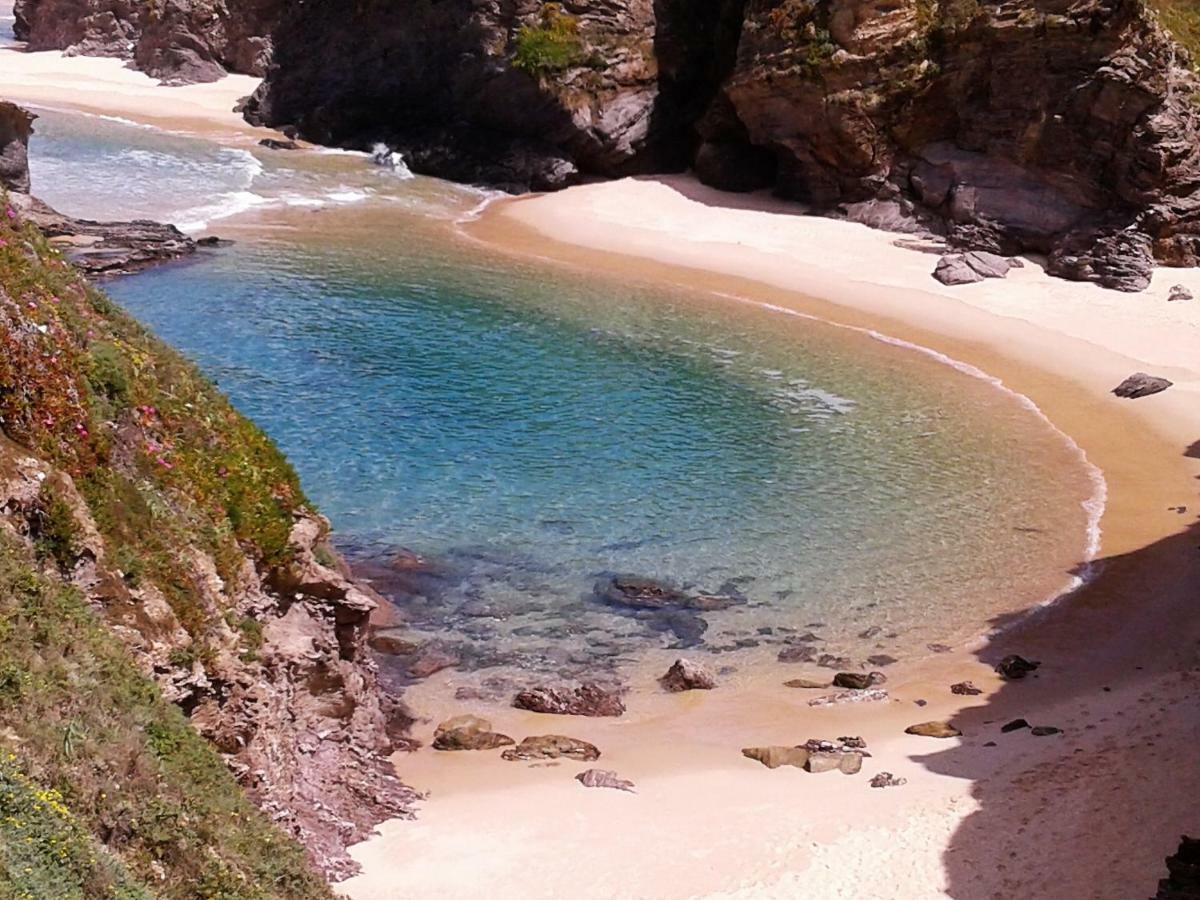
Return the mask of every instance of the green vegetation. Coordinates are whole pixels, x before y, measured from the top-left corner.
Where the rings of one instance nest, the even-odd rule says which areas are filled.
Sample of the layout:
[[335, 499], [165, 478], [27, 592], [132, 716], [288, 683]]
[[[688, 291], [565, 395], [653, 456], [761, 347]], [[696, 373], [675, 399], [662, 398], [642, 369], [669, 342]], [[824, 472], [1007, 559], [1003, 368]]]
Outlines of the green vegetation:
[[573, 17], [563, 12], [557, 3], [547, 3], [543, 7], [539, 26], [522, 26], [516, 34], [512, 63], [514, 67], [535, 77], [552, 72], [560, 71], [583, 62], [583, 43], [579, 35], [578, 21]]
[[240, 415], [191, 364], [156, 340], [80, 277], [32, 227], [25, 227], [0, 196], [0, 475], [20, 456], [33, 455], [71, 478], [53, 474], [43, 482], [34, 508], [26, 511], [31, 541], [28, 545], [0, 528], [0, 898], [165, 898], [171, 900], [255, 900], [332, 897], [297, 843], [282, 834], [251, 804], [213, 749], [137, 668], [129, 653], [61, 574], [72, 571], [83, 546], [76, 489], [99, 529], [108, 563], [121, 571], [121, 580], [99, 586], [109, 616], [137, 625], [144, 614], [128, 588], [155, 586], [194, 639], [179, 663], [208, 665], [215, 656], [209, 636], [228, 621], [251, 657], [262, 644], [262, 628], [199, 590], [195, 556], [208, 556], [227, 585], [238, 586], [247, 556], [264, 572], [287, 566], [294, 513], [306, 504], [295, 474], [265, 435]]
[[1200, 64], [1200, 5], [1194, 0], [1149, 0], [1150, 7], [1156, 11], [1162, 24], [1180, 44], [1190, 51], [1194, 58], [1195, 63]]

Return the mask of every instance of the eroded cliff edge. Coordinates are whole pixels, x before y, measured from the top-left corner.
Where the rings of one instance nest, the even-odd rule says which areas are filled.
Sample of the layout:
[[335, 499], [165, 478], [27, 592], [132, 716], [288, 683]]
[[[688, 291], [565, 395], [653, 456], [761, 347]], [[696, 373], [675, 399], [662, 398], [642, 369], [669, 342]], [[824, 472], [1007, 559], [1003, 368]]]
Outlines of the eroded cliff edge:
[[[309, 505], [292, 470], [273, 444], [187, 362], [148, 334], [84, 279], [17, 205], [0, 189], [0, 531], [0, 805], [21, 815], [0, 819], [0, 880], [37, 897], [69, 885], [83, 896], [166, 896], [325, 897], [328, 889], [310, 866], [335, 879], [355, 871], [346, 849], [384, 819], [406, 814], [415, 795], [398, 781], [387, 759], [409, 722], [402, 706], [381, 693], [365, 639], [377, 597], [354, 579], [328, 543], [329, 526]], [[21, 137], [3, 143], [0, 169], [7, 186], [28, 187]], [[0, 115], [27, 135], [28, 118], [6, 103]], [[27, 835], [10, 833], [17, 826], [35, 830], [25, 857], [13, 857]], [[150, 893], [119, 893], [128, 885], [142, 885]], [[49, 837], [76, 850], [60, 854]]]
[[[1169, 36], [1145, 0], [633, 0], [629, 2], [493, 3], [364, 0], [349, 7], [334, 0], [314, 0], [285, 9], [275, 33], [275, 58], [247, 112], [251, 121], [287, 127], [316, 142], [361, 146], [382, 139], [400, 147], [416, 171], [521, 190], [562, 188], [587, 175], [613, 176], [694, 167], [703, 181], [732, 191], [769, 187], [785, 197], [875, 224], [939, 232], [964, 248], [1048, 254], [1052, 273], [1126, 290], [1145, 288], [1153, 265], [1193, 266], [1200, 255], [1200, 84], [1189, 52]], [[1176, 0], [1158, 0], [1172, 14]]]

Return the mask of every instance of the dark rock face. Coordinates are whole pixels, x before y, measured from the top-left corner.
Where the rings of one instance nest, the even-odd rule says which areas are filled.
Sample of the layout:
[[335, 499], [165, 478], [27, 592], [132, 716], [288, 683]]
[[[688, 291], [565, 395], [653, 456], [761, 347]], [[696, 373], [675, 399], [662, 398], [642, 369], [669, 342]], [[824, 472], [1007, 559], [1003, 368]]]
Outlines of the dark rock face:
[[[289, 7], [276, 34], [276, 63], [247, 110], [251, 121], [294, 126], [303, 137], [323, 143], [363, 146], [383, 139], [403, 153], [412, 170], [465, 181], [482, 181], [513, 190], [558, 188], [577, 181], [581, 172], [613, 176], [686, 168], [696, 139], [692, 125], [705, 110], [720, 76], [731, 64], [741, 19], [740, 2], [709, 0], [694, 5], [677, 0], [635, 0], [625, 3], [567, 3], [552, 11], [536, 0], [497, 5], [455, 0], [433, 4], [398, 4], [384, 0], [367, 0], [349, 6], [341, 0], [312, 0]], [[555, 58], [530, 58], [527, 45], [557, 30]]]
[[[247, 109], [251, 121], [288, 126], [317, 142], [362, 146], [378, 139], [391, 140], [418, 171], [517, 189], [561, 188], [586, 175], [616, 176], [694, 166], [702, 182], [733, 192], [773, 187], [779, 195], [879, 227], [943, 233], [952, 248], [1004, 255], [1028, 251], [1047, 254], [1051, 273], [1122, 290], [1142, 290], [1154, 263], [1192, 267], [1200, 254], [1200, 113], [1191, 99], [1200, 87], [1185, 52], [1163, 34], [1140, 3], [1123, 0], [967, 0], [960, 2], [845, 0], [815, 3], [796, 0], [639, 0], [622, 4], [569, 2], [554, 14], [534, 0], [499, 6], [456, 0], [426, 5], [312, 0], [288, 8], [276, 33], [277, 53], [264, 85]], [[555, 59], [530, 60], [525, 47], [531, 35], [545, 35], [567, 21]]]
[[27, 146], [35, 116], [23, 108], [8, 102], [0, 102], [0, 185], [9, 190], [27, 194], [30, 189]]
[[625, 706], [616, 691], [608, 690], [593, 683], [586, 683], [574, 689], [546, 687], [538, 687], [522, 691], [514, 697], [513, 706], [534, 712], [561, 715], [574, 715], [594, 717], [616, 717], [624, 714]]
[[1140, 372], [1132, 375], [1126, 379], [1111, 392], [1117, 396], [1126, 399], [1136, 399], [1162, 392], [1172, 386], [1172, 382], [1164, 378], [1153, 376]]
[[151, 76], [172, 83], [214, 82], [229, 71], [263, 76], [272, 54], [271, 32], [284, 6], [283, 0], [166, 0], [154, 5], [137, 0], [15, 0], [15, 34], [34, 50], [62, 50], [71, 55], [107, 56], [128, 59]]
[[1176, 854], [1165, 859], [1169, 877], [1160, 880], [1154, 900], [1194, 900], [1200, 896], [1200, 840], [1183, 836]]

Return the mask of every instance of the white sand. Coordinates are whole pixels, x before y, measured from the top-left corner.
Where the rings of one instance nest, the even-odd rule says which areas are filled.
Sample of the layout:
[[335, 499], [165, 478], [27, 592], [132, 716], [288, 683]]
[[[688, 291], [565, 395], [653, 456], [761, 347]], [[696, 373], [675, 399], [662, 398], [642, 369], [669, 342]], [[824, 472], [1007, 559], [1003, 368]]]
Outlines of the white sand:
[[[599, 764], [638, 782], [637, 796], [584, 789], [570, 778], [582, 764], [543, 768], [499, 761], [494, 754], [420, 752], [396, 757], [402, 777], [432, 794], [416, 822], [393, 822], [354, 852], [366, 871], [341, 887], [356, 900], [398, 897], [895, 898], [1124, 898], [1150, 895], [1182, 831], [1200, 831], [1199, 627], [1193, 609], [1200, 590], [1195, 459], [1183, 456], [1200, 433], [1200, 300], [1168, 305], [1165, 292], [1177, 281], [1200, 291], [1200, 272], [1160, 271], [1146, 294], [1123, 295], [1050, 279], [1033, 264], [1000, 282], [945, 289], [929, 277], [937, 257], [893, 247], [894, 236], [846, 223], [801, 216], [771, 201], [708, 192], [686, 179], [644, 179], [581, 187], [553, 195], [496, 204], [471, 233], [515, 253], [704, 287], [760, 306], [763, 315], [792, 310], [906, 339], [983, 368], [1030, 397], [1104, 469], [1109, 485], [1101, 575], [1090, 587], [981, 653], [1017, 650], [1045, 662], [1037, 678], [1006, 686], [966, 650], [888, 669], [894, 703], [817, 711], [804, 706], [809, 693], [779, 687], [795, 667], [729, 684], [706, 696], [663, 696], [641, 685], [621, 721], [562, 720], [506, 711], [495, 724], [515, 737], [556, 731], [592, 740], [605, 752]], [[874, 755], [858, 778], [766, 769], [740, 757], [740, 747], [861, 733]], [[409, 700], [430, 719], [417, 733], [428, 741], [433, 722], [465, 707], [448, 700], [455, 682], [450, 674], [413, 690]], [[1110, 397], [1109, 389], [1137, 368], [1171, 377], [1177, 385], [1162, 395], [1131, 403]], [[952, 716], [966, 734], [960, 741], [903, 736], [906, 724]], [[999, 724], [1017, 716], [1063, 728], [1061, 736], [1000, 735]], [[904, 787], [874, 791], [865, 780], [884, 768], [910, 780]], [[981, 697], [953, 697], [946, 686], [966, 678], [987, 690]]]

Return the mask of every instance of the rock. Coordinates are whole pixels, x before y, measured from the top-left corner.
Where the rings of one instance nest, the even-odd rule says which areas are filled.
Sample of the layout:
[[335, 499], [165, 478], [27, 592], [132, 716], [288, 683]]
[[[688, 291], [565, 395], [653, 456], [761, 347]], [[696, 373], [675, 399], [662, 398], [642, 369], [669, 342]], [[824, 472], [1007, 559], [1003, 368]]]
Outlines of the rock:
[[509, 736], [493, 731], [490, 721], [473, 715], [462, 715], [443, 722], [436, 729], [433, 744], [434, 749], [446, 751], [486, 750], [514, 744], [514, 740]]
[[815, 658], [817, 652], [810, 646], [797, 644], [795, 645], [786, 646], [780, 650], [777, 656], [778, 661], [786, 663], [809, 662]]
[[624, 713], [625, 707], [617, 692], [606, 689], [594, 683], [585, 683], [575, 689], [538, 687], [522, 691], [514, 697], [513, 706], [534, 712], [561, 715], [574, 715], [594, 717], [618, 717]]
[[890, 772], [882, 771], [872, 777], [869, 783], [871, 788], [883, 788], [897, 786], [901, 786], [907, 783], [906, 779], [892, 775]]
[[865, 750], [867, 745], [864, 739], [860, 736], [840, 736], [837, 740], [842, 746], [850, 749]]
[[691, 595], [664, 582], [636, 576], [617, 575], [596, 584], [595, 593], [605, 603], [620, 607], [655, 610], [670, 609], [687, 609], [699, 611], [709, 611], [727, 608], [738, 602], [735, 597], [714, 595]]
[[1018, 718], [1007, 723], [1001, 726], [1001, 733], [1010, 733], [1014, 731], [1030, 727], [1028, 722], [1023, 718]]
[[826, 689], [831, 686], [830, 682], [824, 682], [802, 678], [792, 679], [784, 683], [784, 686], [791, 688], [806, 689]]
[[1007, 656], [995, 667], [995, 671], [1005, 680], [1019, 680], [1039, 668], [1040, 662], [1027, 660], [1016, 654]]
[[683, 648], [697, 646], [703, 642], [703, 635], [707, 632], [708, 624], [704, 618], [688, 610], [668, 609], [654, 612], [646, 622], [653, 631], [672, 633], [677, 640], [676, 647]]
[[1183, 836], [1175, 854], [1165, 859], [1169, 877], [1160, 880], [1157, 892], [1153, 900], [1193, 900], [1200, 895], [1200, 840]]
[[856, 774], [861, 771], [863, 758], [862, 753], [835, 751], [809, 752], [807, 761], [804, 768], [811, 773], [817, 774], [835, 770], [840, 771], [844, 774]]
[[429, 646], [420, 649], [416, 658], [408, 668], [408, 673], [412, 678], [423, 679], [445, 669], [457, 666], [461, 663], [461, 658], [457, 653], [435, 646]]
[[803, 747], [773, 746], [757, 747], [743, 748], [742, 753], [745, 757], [758, 761], [768, 768], [773, 769], [786, 765], [801, 768], [805, 766], [808, 760], [809, 752]]
[[[875, 666], [884, 667], [895, 664], [898, 660], [897, 658], [887, 654], [876, 654], [868, 657], [866, 661], [868, 665]], [[873, 673], [877, 675], [882, 673]]]
[[374, 629], [368, 642], [372, 649], [381, 654], [399, 656], [407, 656], [417, 653], [420, 648], [418, 644], [404, 636], [406, 632], [401, 629], [388, 629], [376, 631]]
[[872, 626], [859, 633], [858, 638], [865, 640], [873, 639], [883, 632], [881, 626]]
[[1036, 726], [1031, 729], [1031, 734], [1035, 736], [1049, 736], [1061, 733], [1061, 729], [1053, 726]]
[[1171, 287], [1168, 299], [1169, 302], [1185, 301], [1193, 299], [1193, 293], [1183, 285], [1177, 284]]
[[1128, 292], [1139, 292], [1151, 284], [1155, 261], [1153, 241], [1149, 235], [1123, 229], [1116, 231], [1087, 229], [1065, 235], [1049, 256], [1046, 272], [1073, 280], [1094, 282], [1108, 288]]
[[879, 688], [871, 688], [863, 690], [849, 690], [808, 700], [808, 706], [819, 707], [860, 702], [884, 701], [889, 699], [887, 692]]
[[951, 685], [950, 689], [953, 694], [957, 695], [972, 696], [979, 695], [983, 693], [982, 689], [978, 688], [970, 681], [963, 681]]
[[940, 282], [947, 285], [958, 285], [978, 282], [990, 278], [1003, 278], [1013, 266], [1010, 260], [998, 254], [977, 250], [973, 250], [966, 253], [945, 255], [938, 262], [933, 275]]
[[264, 138], [259, 141], [259, 145], [268, 149], [285, 151], [298, 150], [302, 146], [294, 140], [286, 139]]
[[840, 672], [833, 677], [833, 686], [855, 690], [865, 690], [878, 684], [886, 682], [886, 677], [877, 672], [868, 673]]
[[548, 759], [567, 758], [582, 762], [593, 761], [599, 758], [601, 754], [597, 747], [585, 741], [558, 735], [528, 736], [514, 747], [502, 752], [502, 757], [507, 761], [527, 761]]
[[1165, 378], [1158, 377], [1139, 372], [1128, 377], [1111, 392], [1119, 397], [1129, 399], [1136, 399], [1159, 393], [1171, 387], [1173, 383]]
[[0, 101], [0, 187], [21, 193], [29, 193], [30, 186], [27, 145], [33, 130], [32, 124], [37, 117], [24, 108], [10, 102]]
[[939, 643], [931, 643], [926, 646], [931, 652], [940, 654], [949, 652], [953, 649], [947, 645]]
[[608, 770], [592, 769], [575, 775], [576, 780], [586, 787], [610, 788], [630, 792], [636, 792], [633, 782], [620, 778], [615, 771]]
[[961, 732], [949, 723], [942, 721], [931, 721], [910, 726], [905, 730], [906, 734], [937, 738], [951, 738], [961, 736]]
[[663, 688], [670, 692], [679, 692], [691, 690], [710, 690], [716, 688], [716, 681], [714, 675], [704, 667], [687, 659], [678, 659], [660, 679]]
[[853, 664], [849, 658], [826, 653], [819, 656], [817, 660], [817, 665], [821, 667], [830, 668], [843, 668]]

